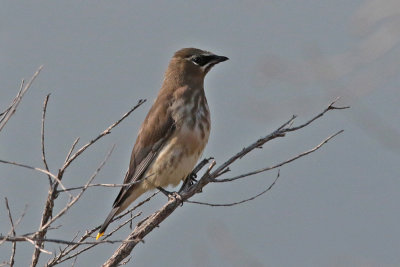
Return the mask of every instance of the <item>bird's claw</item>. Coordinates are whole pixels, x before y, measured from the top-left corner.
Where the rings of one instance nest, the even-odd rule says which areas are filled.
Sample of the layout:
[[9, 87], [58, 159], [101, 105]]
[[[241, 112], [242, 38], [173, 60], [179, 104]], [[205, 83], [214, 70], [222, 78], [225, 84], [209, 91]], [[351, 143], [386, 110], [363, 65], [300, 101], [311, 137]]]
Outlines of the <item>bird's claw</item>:
[[188, 178], [189, 178], [189, 185], [191, 186], [198, 181], [195, 179], [197, 178], [197, 174], [195, 173], [191, 173]]
[[182, 196], [177, 192], [172, 192], [172, 195], [170, 195], [170, 198], [172, 198], [180, 202], [181, 202], [181, 207], [183, 204]]

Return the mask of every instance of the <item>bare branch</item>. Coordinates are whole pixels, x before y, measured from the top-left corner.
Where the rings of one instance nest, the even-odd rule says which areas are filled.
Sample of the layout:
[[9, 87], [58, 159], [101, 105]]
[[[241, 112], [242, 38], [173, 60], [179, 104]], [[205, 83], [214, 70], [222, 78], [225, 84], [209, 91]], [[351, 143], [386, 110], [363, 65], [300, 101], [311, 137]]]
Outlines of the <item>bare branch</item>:
[[[176, 193], [173, 195], [171, 195], [167, 203], [160, 209], [148, 217], [144, 220], [138, 223], [135, 228], [131, 233], [125, 240], [126, 242], [120, 245], [118, 249], [114, 253], [102, 266], [116, 266], [124, 259], [129, 256], [131, 251], [138, 243], [142, 241], [145, 236], [149, 233], [163, 221], [178, 207], [186, 200], [192, 196], [197, 192], [200, 192], [203, 187], [208, 183], [208, 179], [204, 179], [209, 177], [209, 172], [207, 171], [193, 186], [184, 191], [180, 194]], [[192, 172], [192, 174], [197, 174], [201, 167], [205, 165], [204, 160], [195, 167], [196, 172]], [[210, 165], [208, 169], [210, 171], [215, 164], [214, 160]]]
[[139, 213], [122, 223], [117, 227], [109, 233], [100, 241], [90, 242], [85, 242], [88, 243], [92, 243], [91, 245], [78, 251], [75, 253], [63, 259], [58, 261], [57, 264], [68, 260], [78, 256], [79, 255], [84, 252], [89, 250], [94, 247], [102, 243], [123, 243], [127, 241], [123, 240], [111, 241], [105, 239], [109, 237], [124, 226], [129, 223], [134, 219], [141, 215], [141, 212]]
[[277, 176], [273, 182], [272, 184], [263, 191], [249, 198], [239, 201], [231, 203], [221, 204], [217, 204], [202, 202], [186, 200], [185, 202], [190, 203], [204, 205], [214, 207], [228, 207], [238, 205], [255, 199], [271, 190], [274, 185], [275, 185], [277, 181], [280, 176], [280, 172], [278, 169], [278, 173]]
[[[46, 230], [52, 223], [63, 215], [78, 201], [87, 188], [87, 185], [81, 191], [76, 197], [71, 198], [70, 202], [56, 215], [50, 219], [50, 217], [48, 213], [48, 209], [45, 208], [45, 210], [42, 216], [41, 225], [37, 233], [35, 233], [34, 238], [39, 240], [43, 239], [47, 232]], [[89, 179], [86, 185], [91, 183], [91, 182], [97, 175], [106, 162], [109, 158], [115, 146], [114, 145], [107, 154], [105, 159], [101, 163], [94, 173]], [[43, 245], [43, 241], [39, 241], [32, 257], [32, 261], [31, 266], [36, 266], [40, 255], [40, 249]], [[48, 198], [48, 202], [54, 201], [52, 190], [50, 187]], [[46, 208], [52, 206], [51, 204], [46, 204]]]
[[132, 250], [143, 238], [163, 221], [167, 217], [179, 206], [181, 202], [175, 196], [170, 198], [168, 202], [158, 211], [149, 216], [147, 219], [140, 224], [136, 226], [132, 233], [125, 239], [125, 243], [121, 244], [111, 257], [102, 266], [116, 266], [124, 259], [129, 256]]
[[[127, 242], [120, 245], [114, 253], [102, 266], [116, 266], [122, 262], [125, 258], [129, 256], [134, 247], [149, 233], [175, 211], [182, 203], [186, 201], [195, 194], [201, 192], [203, 187], [209, 183], [214, 181], [216, 178], [229, 171], [229, 166], [237, 160], [242, 158], [256, 148], [259, 148], [267, 142], [276, 138], [285, 136], [287, 132], [295, 131], [303, 128], [322, 116], [329, 110], [340, 109], [333, 106], [336, 100], [335, 100], [322, 112], [314, 117], [306, 123], [296, 127], [292, 127], [294, 116], [280, 127], [272, 133], [258, 140], [252, 144], [246, 147], [223, 163], [212, 172], [210, 172], [215, 163], [213, 162], [199, 180], [191, 186], [179, 193], [175, 193], [169, 196], [168, 202], [160, 209], [138, 224], [125, 240]], [[266, 190], [248, 199], [233, 203], [225, 204], [228, 205], [236, 205], [253, 199], [269, 191], [274, 186], [276, 179]], [[327, 139], [328, 140], [340, 133], [339, 132]]]
[[115, 147], [115, 145], [114, 145], [107, 154], [105, 159], [104, 159], [96, 170], [89, 179], [85, 186], [77, 196], [73, 198], [72, 199], [61, 211], [45, 224], [41, 227], [39, 231], [41, 231], [46, 228], [50, 226], [53, 222], [59, 218], [75, 204], [86, 190], [91, 182], [97, 175], [105, 164], [111, 155], [111, 154]]
[[76, 138], [71, 147], [68, 153], [67, 154], [65, 161], [66, 162], [69, 160], [72, 153], [80, 139], [79, 137], [77, 138]]
[[[73, 266], [78, 256], [96, 246], [105, 243], [120, 243], [118, 248], [103, 266], [115, 266], [127, 263], [130, 259], [126, 260], [135, 246], [139, 243], [153, 230], [185, 202], [216, 207], [235, 206], [255, 199], [271, 190], [280, 176], [279, 170], [274, 181], [261, 192], [249, 198], [231, 203], [215, 204], [188, 200], [195, 195], [200, 193], [207, 184], [213, 182], [230, 182], [274, 169], [282, 166], [316, 151], [333, 138], [344, 131], [342, 130], [326, 138], [319, 144], [313, 148], [278, 164], [249, 172], [231, 178], [217, 179], [224, 174], [230, 171], [230, 167], [235, 161], [239, 160], [255, 149], [260, 148], [266, 143], [276, 138], [285, 136], [289, 132], [301, 129], [309, 125], [330, 110], [345, 109], [349, 107], [335, 107], [334, 105], [337, 99], [321, 112], [306, 122], [298, 126], [293, 126], [295, 115], [273, 132], [252, 143], [216, 167], [216, 161], [211, 159], [202, 160], [187, 178], [178, 193], [174, 192], [163, 207], [138, 223], [133, 230], [125, 240], [107, 240], [113, 234], [127, 224], [131, 224], [132, 220], [140, 216], [141, 212], [127, 218], [110, 232], [100, 241], [87, 241], [98, 230], [100, 226], [87, 231], [77, 239], [79, 231], [71, 241], [46, 238], [46, 234], [52, 224], [66, 213], [81, 197], [88, 188], [97, 186], [118, 187], [134, 184], [139, 182], [134, 182], [126, 184], [93, 184], [92, 182], [108, 160], [114, 148], [109, 151], [105, 158], [83, 186], [70, 188], [65, 188], [61, 182], [64, 172], [70, 165], [77, 158], [87, 149], [107, 134], [146, 101], [141, 100], [128, 112], [93, 139], [74, 152], [80, 138], [75, 140], [67, 154], [66, 158], [57, 175], [51, 173], [47, 163], [45, 149], [45, 122], [49, 95], [47, 95], [43, 104], [41, 131], [41, 145], [42, 159], [45, 169], [38, 168], [19, 163], [0, 160], [0, 162], [30, 169], [46, 174], [50, 182], [50, 188], [39, 228], [35, 233], [16, 236], [15, 227], [6, 198], [6, 204], [12, 228], [10, 233], [6, 236], [0, 235], [1, 242], [11, 242], [13, 247], [9, 265], [14, 264], [16, 242], [30, 242], [35, 246], [31, 266], [36, 266], [41, 252], [53, 254], [43, 248], [45, 243], [63, 244], [64, 248], [60, 249], [58, 253], [54, 253], [51, 259], [47, 262], [47, 266], [53, 266], [68, 260], [74, 260]], [[54, 202], [60, 192], [67, 192], [70, 198], [62, 210], [53, 216]], [[112, 220], [114, 221], [124, 217], [151, 199], [158, 192]], [[198, 181], [194, 180], [198, 172], [208, 164], [207, 168]], [[15, 112], [16, 105], [12, 104], [6, 112]], [[16, 98], [20, 99], [26, 87], [25, 85]], [[75, 197], [68, 191], [81, 190]], [[2, 117], [0, 125], [5, 121]], [[62, 190], [57, 189], [59, 184]]]
[[235, 181], [236, 180], [250, 176], [267, 171], [280, 167], [298, 159], [318, 150], [320, 148], [330, 140], [344, 131], [345, 130], [341, 130], [336, 133], [330, 136], [325, 139], [319, 144], [313, 148], [298, 155], [282, 162], [273, 166], [264, 168], [250, 172], [236, 176], [231, 178], [219, 179], [213, 179], [213, 182], [217, 182], [218, 183]]
[[[120, 240], [105, 240], [89, 242], [76, 242], [63, 240], [46, 238], [42, 239], [33, 238], [26, 236], [14, 236], [16, 237], [10, 236], [4, 236], [0, 235], [0, 238], [6, 240], [4, 241], [13, 242], [25, 242], [27, 241], [33, 244], [37, 247], [37, 248], [42, 249], [36, 245], [36, 242], [45, 242], [61, 244], [74, 245], [92, 245], [102, 243], [107, 243], [111, 244], [118, 243], [122, 243], [126, 241]], [[45, 250], [45, 252], [49, 254], [54, 254], [50, 252]]]
[[77, 257], [75, 257], [73, 262], [71, 266], [74, 267], [77, 260]]
[[[101, 226], [99, 226], [87, 231], [73, 246], [68, 248], [68, 246], [58, 255], [56, 256], [48, 262], [48, 266], [53, 266], [57, 264], [68, 260], [80, 254], [101, 243], [101, 241], [94, 242], [91, 246], [81, 250], [71, 255], [69, 254], [76, 249], [81, 245], [86, 243], [82, 243], [88, 238], [93, 236], [91, 235], [96, 232]], [[156, 195], [160, 192], [155, 192], [150, 196], [146, 199], [140, 202], [136, 205], [113, 219], [112, 222], [121, 219], [152, 199]], [[118, 226], [115, 230], [111, 231], [110, 234], [106, 235], [105, 238], [108, 237], [128, 223], [132, 222], [132, 220], [138, 217], [142, 213], [138, 213], [122, 224]]]
[[95, 138], [83, 146], [74, 154], [66, 160], [64, 164], [60, 170], [61, 175], [67, 167], [82, 153], [89, 147], [92, 145], [101, 138], [106, 135], [112, 132], [110, 131], [119, 124], [135, 110], [144, 103], [147, 101], [142, 99], [138, 101], [138, 102], [132, 109], [125, 114], [117, 121], [106, 129]]
[[56, 182], [60, 184], [61, 187], [65, 190], [66, 190], [65, 186], [63, 185], [57, 176], [46, 170], [39, 168], [35, 167], [20, 163], [3, 160], [0, 159], [0, 163], [8, 164], [33, 170], [43, 173], [53, 178]]
[[25, 82], [23, 78], [20, 85], [20, 88], [18, 92], [16, 97], [14, 98], [12, 102], [6, 110], [0, 114], [1, 117], [0, 122], [0, 123], [4, 121], [6, 116], [5, 116], [11, 109], [15, 104], [18, 99], [19, 99], [21, 94], [24, 87], [24, 84]]
[[119, 187], [130, 186], [136, 184], [138, 184], [142, 182], [150, 177], [155, 174], [152, 174], [145, 177], [139, 181], [134, 181], [129, 183], [123, 184], [108, 184], [106, 183], [90, 184], [82, 186], [68, 188], [64, 190], [59, 190], [56, 192], [64, 192], [77, 190], [85, 188], [94, 187]]
[[[9, 232], [7, 235], [7, 237], [10, 237], [11, 233], [12, 235], [12, 230], [14, 230], [19, 224], [25, 215], [26, 214], [27, 206], [26, 204], [22, 213], [18, 219], [14, 224], [14, 226]], [[1, 246], [4, 242], [8, 241], [2, 237], [0, 237], [0, 244]]]
[[[8, 215], [10, 221], [11, 227], [10, 233], [11, 232], [13, 237], [17, 236], [16, 235], [14, 223], [12, 217], [7, 198], [5, 198], [5, 203], [8, 214]], [[12, 250], [10, 259], [9, 263], [10, 267], [14, 266], [14, 259], [16, 251], [16, 242], [12, 242]]]
[[[104, 136], [110, 133], [112, 129], [118, 125], [135, 110], [147, 100], [139, 100], [138, 103], [118, 120], [107, 128], [94, 139], [79, 149], [77, 152], [73, 153], [79, 139], [76, 139], [67, 155], [64, 164], [59, 170], [57, 175], [54, 175], [49, 169], [46, 157], [45, 148], [45, 122], [49, 95], [47, 95], [44, 101], [43, 108], [41, 128], [41, 144], [42, 160], [44, 165], [44, 169], [35, 167], [20, 163], [3, 160], [0, 160], [0, 163], [13, 165], [37, 171], [42, 173], [48, 176], [50, 185], [48, 196], [43, 213], [39, 230], [30, 236], [21, 236], [21, 240], [29, 242], [35, 245], [35, 251], [32, 257], [32, 261], [31, 266], [36, 266], [41, 252], [50, 253], [43, 249], [44, 242], [49, 242], [44, 238], [52, 223], [63, 215], [77, 202], [89, 186], [108, 158], [112, 150], [110, 152], [102, 163], [90, 178], [86, 185], [80, 188], [81, 190], [76, 197], [67, 192], [71, 199], [67, 204], [57, 215], [53, 217], [53, 213], [54, 201], [58, 195], [57, 188], [59, 184], [63, 191], [68, 191], [61, 181], [66, 168], [80, 155], [88, 148]], [[42, 68], [41, 66], [26, 85], [24, 81], [22, 81], [20, 89], [12, 104], [6, 109], [4, 113], [0, 114], [0, 132], [15, 112], [24, 95], [31, 86], [33, 82], [39, 74]], [[0, 243], [7, 241], [13, 242], [13, 247], [16, 241], [10, 241], [10, 234], [5, 237], [1, 236], [4, 239]], [[12, 265], [14, 257], [12, 255]], [[133, 216], [130, 220], [134, 220]], [[13, 235], [15, 238], [15, 231]]]
[[327, 108], [317, 115], [305, 123], [296, 127], [287, 128], [286, 132], [295, 131], [302, 128], [303, 128], [307, 126], [317, 119], [321, 117], [327, 112], [331, 110], [335, 110], [346, 109], [350, 108], [350, 106], [340, 107], [335, 107], [334, 105], [340, 98], [341, 97], [337, 97], [334, 101], [331, 102]]
[[[42, 116], [41, 133], [41, 142], [42, 160], [46, 170], [50, 173], [49, 168], [46, 160], [45, 149], [45, 140], [44, 135], [45, 119], [48, 101], [50, 96], [50, 94], [48, 94], [45, 99], [44, 101], [43, 108]], [[51, 176], [48, 175], [49, 180], [49, 184], [52, 185], [52, 181]]]
[[[26, 241], [27, 241], [35, 246], [35, 248], [39, 250], [44, 253], [48, 254], [52, 254], [51, 252], [44, 249], [36, 244], [36, 243], [32, 238], [26, 237], [21, 237], [21, 241], [25, 240]], [[13, 240], [15, 241], [19, 241], [19, 240], [17, 237]]]
[[[45, 167], [46, 171], [50, 173], [46, 158], [45, 149], [45, 140], [44, 131], [46, 114], [48, 101], [50, 96], [50, 94], [48, 94], [45, 98], [43, 105], [42, 119], [41, 128], [41, 144], [42, 160]], [[42, 242], [38, 242], [32, 256], [32, 259], [31, 266], [36, 266], [40, 255], [41, 249], [43, 245]], [[45, 221], [47, 221], [48, 214], [48, 210], [44, 209], [41, 220], [41, 225], [45, 223]], [[39, 230], [34, 236], [36, 238], [42, 238], [45, 236], [46, 232], [42, 231]], [[49, 191], [50, 192], [53, 185], [52, 177], [48, 174], [49, 184], [50, 186]], [[51, 194], [49, 193], [48, 194], [48, 199]], [[58, 177], [56, 178], [61, 182]], [[61, 183], [59, 184], [62, 185]]]
[[[105, 239], [109, 237], [125, 225], [131, 222], [142, 214], [141, 211], [121, 224], [108, 234], [101, 241], [87, 242], [82, 242], [89, 237], [96, 231], [100, 228], [100, 226], [96, 227], [96, 228], [86, 232], [84, 236], [82, 236], [78, 242], [68, 242], [68, 245], [74, 245], [72, 248], [66, 249], [61, 253], [48, 262], [48, 267], [58, 264], [76, 257], [86, 251], [87, 251], [96, 246], [103, 243], [116, 243], [120, 242], [121, 243], [126, 241], [119, 240], [115, 240], [111, 241]], [[91, 245], [84, 248], [69, 256], [70, 253], [81, 245]], [[139, 206], [137, 205], [128, 212], [124, 213], [124, 214], [119, 216], [119, 218], [123, 217], [134, 209], [135, 209]], [[57, 241], [67, 243], [66, 241], [59, 240]]]
[[28, 83], [24, 86], [24, 82], [22, 82], [21, 87], [22, 88], [23, 86], [23, 89], [19, 91], [11, 106], [4, 112], [3, 117], [0, 122], [0, 131], [1, 131], [9, 120], [14, 114], [25, 93], [26, 93], [31, 86], [34, 81], [39, 74], [43, 67], [41, 65], [31, 78]]
[[[67, 192], [70, 196], [70, 201], [57, 215], [53, 217], [53, 212], [54, 202], [58, 195], [57, 188], [59, 184], [64, 191], [69, 191], [62, 185], [61, 181], [64, 173], [66, 169], [74, 159], [75, 159], [84, 151], [98, 140], [107, 134], [135, 110], [146, 101], [144, 100], [139, 100], [136, 106], [135, 106], [120, 119], [116, 122], [110, 126], [98, 136], [80, 149], [73, 155], [71, 156], [72, 153], [79, 140], [79, 137], [75, 140], [72, 146], [67, 154], [65, 161], [63, 165], [59, 170], [57, 176], [52, 175], [51, 177], [55, 179], [57, 183], [53, 183], [49, 190], [47, 200], [44, 209], [41, 221], [39, 230], [35, 233], [34, 237], [39, 239], [39, 240], [44, 238], [47, 232], [47, 228], [57, 219], [61, 216], [79, 200], [84, 191], [88, 188], [88, 184], [94, 179], [100, 169], [97, 170], [94, 175], [90, 178], [88, 183], [84, 187], [80, 188], [81, 192], [75, 198], [68, 192]], [[31, 265], [32, 267], [37, 265], [38, 259], [40, 254], [38, 248], [32, 257], [32, 261]], [[45, 172], [40, 169], [39, 171]]]
[[323, 116], [327, 112], [331, 110], [340, 109], [346, 109], [350, 107], [335, 107], [333, 106], [339, 98], [337, 98], [332, 102], [330, 103], [328, 107], [305, 123], [296, 127], [291, 127], [291, 125], [296, 117], [294, 116], [280, 127], [270, 134], [258, 140], [249, 146], [244, 148], [239, 152], [217, 168], [217, 170], [213, 172], [212, 178], [216, 178], [216, 177], [221, 175], [221, 171], [225, 169], [238, 159], [240, 159], [256, 148], [262, 147], [265, 143], [270, 141], [276, 138], [285, 136], [286, 133], [298, 130], [303, 128], [307, 126], [317, 119]]

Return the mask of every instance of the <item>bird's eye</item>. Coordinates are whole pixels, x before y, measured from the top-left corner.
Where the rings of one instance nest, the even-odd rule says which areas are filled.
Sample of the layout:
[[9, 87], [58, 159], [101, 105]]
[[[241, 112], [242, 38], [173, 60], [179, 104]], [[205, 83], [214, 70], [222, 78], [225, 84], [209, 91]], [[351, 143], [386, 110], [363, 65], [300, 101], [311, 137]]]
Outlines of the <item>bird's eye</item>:
[[195, 64], [201, 66], [205, 65], [207, 63], [207, 59], [204, 57], [198, 56], [194, 56], [196, 57], [192, 57], [191, 61]]

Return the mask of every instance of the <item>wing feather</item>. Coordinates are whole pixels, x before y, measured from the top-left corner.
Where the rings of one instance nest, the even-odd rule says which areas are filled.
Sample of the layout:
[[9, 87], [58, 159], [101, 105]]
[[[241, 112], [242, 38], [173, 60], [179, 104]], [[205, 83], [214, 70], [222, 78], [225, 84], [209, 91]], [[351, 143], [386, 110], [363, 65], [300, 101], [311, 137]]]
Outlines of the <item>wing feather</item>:
[[[169, 100], [168, 96], [159, 95], [151, 108], [142, 125], [131, 155], [131, 159], [128, 171], [125, 176], [124, 182], [126, 184], [142, 180], [146, 171], [155, 159], [164, 145], [170, 137], [175, 129], [175, 124], [171, 114]], [[113, 205], [114, 208], [120, 206], [138, 184], [133, 184], [122, 187]]]

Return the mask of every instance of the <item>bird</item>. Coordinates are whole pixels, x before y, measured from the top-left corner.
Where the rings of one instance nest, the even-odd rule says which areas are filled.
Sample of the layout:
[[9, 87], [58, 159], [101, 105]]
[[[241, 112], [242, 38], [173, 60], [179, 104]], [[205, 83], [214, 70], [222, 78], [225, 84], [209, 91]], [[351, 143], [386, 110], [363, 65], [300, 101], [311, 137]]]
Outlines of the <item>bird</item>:
[[228, 57], [217, 55], [211, 52], [195, 48], [184, 48], [175, 52], [168, 65], [161, 88], [153, 104], [140, 127], [131, 155], [129, 166], [124, 179], [124, 185], [120, 190], [113, 204], [110, 212], [101, 227], [96, 237], [96, 241], [102, 236], [113, 218], [124, 210], [134, 201], [145, 192], [156, 189], [167, 193], [163, 188], [171, 185], [176, 186], [190, 174], [202, 153], [208, 141], [211, 126], [210, 113], [204, 89], [204, 80], [206, 75], [216, 64], [226, 61]]

